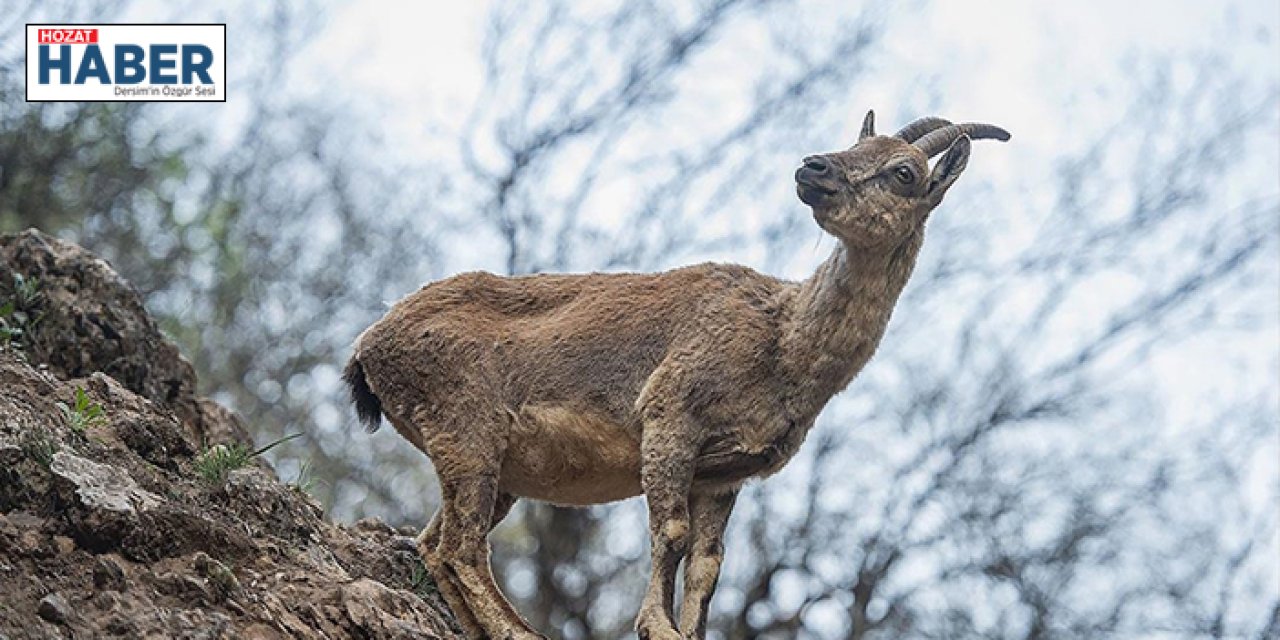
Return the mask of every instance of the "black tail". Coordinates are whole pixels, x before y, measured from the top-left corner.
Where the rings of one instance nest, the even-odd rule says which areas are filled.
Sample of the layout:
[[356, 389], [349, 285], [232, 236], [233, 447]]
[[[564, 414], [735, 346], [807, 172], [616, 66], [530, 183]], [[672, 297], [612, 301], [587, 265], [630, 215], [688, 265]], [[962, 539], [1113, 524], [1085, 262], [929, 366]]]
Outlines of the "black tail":
[[380, 401], [368, 385], [362, 365], [353, 354], [345, 368], [343, 377], [350, 389], [351, 400], [355, 406], [358, 417], [364, 424], [367, 431], [372, 433], [378, 429], [381, 423], [382, 406]]

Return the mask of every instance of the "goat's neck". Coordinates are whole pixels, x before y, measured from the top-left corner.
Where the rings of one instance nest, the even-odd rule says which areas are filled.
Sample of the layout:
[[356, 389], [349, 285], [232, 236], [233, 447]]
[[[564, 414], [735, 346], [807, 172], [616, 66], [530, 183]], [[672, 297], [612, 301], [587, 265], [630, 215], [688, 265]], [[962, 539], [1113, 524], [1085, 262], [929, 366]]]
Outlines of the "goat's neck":
[[781, 337], [781, 356], [789, 378], [795, 384], [788, 404], [794, 419], [807, 422], [813, 419], [831, 397], [845, 387], [872, 356], [886, 328], [894, 306], [911, 273], [923, 239], [922, 233], [917, 232], [897, 247], [886, 251], [867, 250], [840, 244], [812, 277], [796, 285], [789, 303], [791, 307]]

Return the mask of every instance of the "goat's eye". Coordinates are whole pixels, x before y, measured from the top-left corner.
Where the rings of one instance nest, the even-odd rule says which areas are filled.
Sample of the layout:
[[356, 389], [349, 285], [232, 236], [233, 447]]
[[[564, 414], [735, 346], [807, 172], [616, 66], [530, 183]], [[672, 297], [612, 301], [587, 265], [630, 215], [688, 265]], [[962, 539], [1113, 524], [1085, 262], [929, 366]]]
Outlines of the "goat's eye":
[[899, 166], [894, 171], [894, 175], [897, 180], [904, 184], [911, 184], [914, 180], [914, 174], [911, 169], [905, 166]]

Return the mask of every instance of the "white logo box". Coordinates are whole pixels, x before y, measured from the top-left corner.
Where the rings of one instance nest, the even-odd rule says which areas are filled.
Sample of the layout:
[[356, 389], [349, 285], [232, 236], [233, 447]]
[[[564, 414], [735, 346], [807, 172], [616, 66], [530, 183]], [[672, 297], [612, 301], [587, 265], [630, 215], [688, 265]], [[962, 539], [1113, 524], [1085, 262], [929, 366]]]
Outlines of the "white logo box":
[[[226, 24], [26, 24], [26, 100], [32, 102], [91, 101], [104, 102], [130, 101], [153, 102], [226, 102]], [[43, 66], [46, 83], [40, 83]]]

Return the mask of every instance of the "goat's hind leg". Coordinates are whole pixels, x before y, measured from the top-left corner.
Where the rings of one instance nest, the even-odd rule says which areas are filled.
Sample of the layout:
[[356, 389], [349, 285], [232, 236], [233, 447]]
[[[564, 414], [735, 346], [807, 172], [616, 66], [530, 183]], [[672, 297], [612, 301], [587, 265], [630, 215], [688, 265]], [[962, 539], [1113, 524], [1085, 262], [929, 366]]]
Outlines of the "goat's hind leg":
[[516, 611], [499, 590], [491, 572], [487, 535], [492, 525], [504, 515], [514, 501], [511, 497], [503, 497], [497, 490], [495, 478], [491, 474], [441, 480], [443, 501], [439, 514], [439, 538], [434, 549], [427, 551], [428, 567], [439, 584], [449, 584], [440, 590], [455, 612], [463, 611], [476, 628], [466, 630], [475, 638], [491, 638], [495, 640], [545, 640]]
[[460, 590], [443, 566], [438, 553], [441, 526], [444, 511], [441, 507], [436, 512], [427, 526], [417, 538], [419, 552], [428, 571], [432, 577], [440, 594], [449, 606], [465, 635], [472, 640], [479, 640], [486, 637], [482, 628], [471, 613]]
[[[416, 406], [431, 407], [430, 412], [419, 408], [407, 423], [414, 426], [421, 439], [414, 441], [433, 461], [441, 492], [441, 505], [432, 522], [420, 537], [420, 549], [428, 569], [450, 606], [472, 639], [513, 640], [546, 640], [523, 620], [498, 589], [490, 567], [490, 552], [487, 536], [493, 525], [503, 517], [515, 498], [499, 493], [497, 480], [508, 438], [503, 414], [465, 403], [451, 403], [445, 406], [423, 400]], [[477, 396], [455, 390], [445, 396], [456, 399]]]
[[[439, 591], [449, 605], [465, 634], [470, 638], [482, 638], [486, 637], [482, 628], [472, 614], [463, 597], [462, 592], [449, 571], [440, 571], [438, 579], [433, 573]], [[440, 508], [418, 538], [418, 549], [424, 559], [430, 556], [437, 557], [444, 509]], [[517, 500], [516, 496], [506, 493], [499, 493], [488, 528], [490, 532], [503, 520]]]

